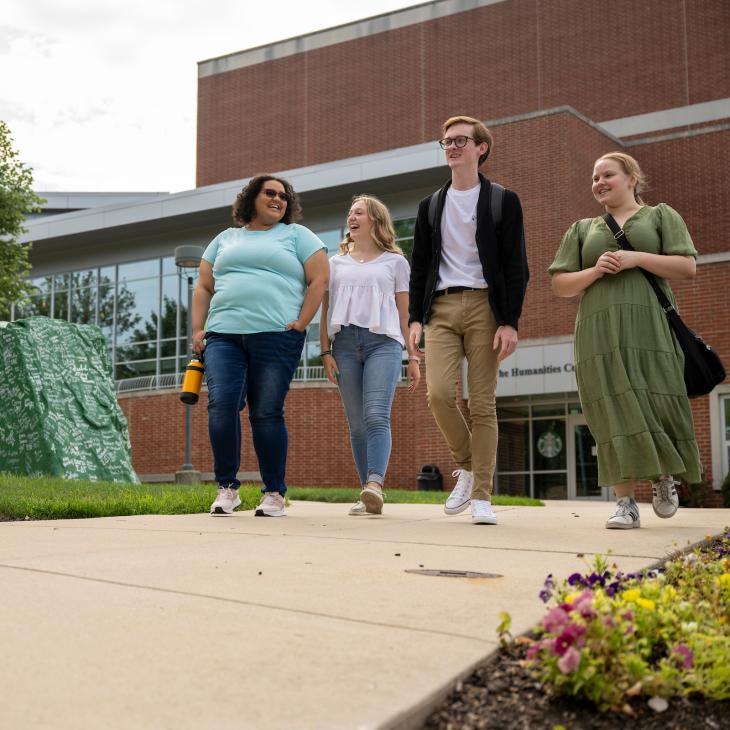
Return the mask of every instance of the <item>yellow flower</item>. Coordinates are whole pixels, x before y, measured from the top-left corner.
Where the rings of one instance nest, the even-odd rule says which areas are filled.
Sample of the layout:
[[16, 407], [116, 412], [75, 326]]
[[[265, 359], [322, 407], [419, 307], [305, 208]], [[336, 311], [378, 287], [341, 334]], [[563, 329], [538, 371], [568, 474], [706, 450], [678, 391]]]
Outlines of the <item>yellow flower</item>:
[[566, 603], [571, 604], [580, 596], [582, 592], [578, 591], [580, 592], [575, 592], [570, 594], [566, 596], [565, 601]]
[[649, 599], [637, 598], [636, 603], [640, 606], [650, 611], [655, 611], [655, 602]]
[[730, 573], [725, 573], [720, 575], [718, 579], [718, 584], [723, 588], [730, 588]]
[[630, 602], [635, 601], [639, 598], [641, 594], [639, 589], [632, 589], [622, 592], [622, 598], [626, 601]]
[[677, 593], [676, 589], [673, 586], [670, 585], [663, 587], [661, 594], [662, 598], [668, 601], [672, 601], [676, 599]]

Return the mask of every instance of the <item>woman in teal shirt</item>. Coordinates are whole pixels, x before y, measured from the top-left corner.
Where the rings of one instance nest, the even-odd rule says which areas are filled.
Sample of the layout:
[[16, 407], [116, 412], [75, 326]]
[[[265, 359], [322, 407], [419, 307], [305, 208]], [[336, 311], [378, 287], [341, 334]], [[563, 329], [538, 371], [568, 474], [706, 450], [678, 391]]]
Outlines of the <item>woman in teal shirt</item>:
[[232, 210], [235, 227], [223, 231], [205, 248], [192, 309], [193, 349], [204, 356], [208, 396], [209, 434], [214, 457], [214, 470], [219, 489], [210, 514], [230, 514], [241, 503], [238, 495], [241, 440], [240, 412], [248, 402], [253, 441], [264, 486], [256, 516], [284, 516], [285, 473], [288, 439], [283, 410], [285, 398], [301, 356], [307, 326], [319, 308], [327, 284], [329, 271], [325, 245], [311, 231], [295, 222], [302, 214], [296, 193], [287, 181], [274, 176], [260, 175], [250, 180], [237, 197]]

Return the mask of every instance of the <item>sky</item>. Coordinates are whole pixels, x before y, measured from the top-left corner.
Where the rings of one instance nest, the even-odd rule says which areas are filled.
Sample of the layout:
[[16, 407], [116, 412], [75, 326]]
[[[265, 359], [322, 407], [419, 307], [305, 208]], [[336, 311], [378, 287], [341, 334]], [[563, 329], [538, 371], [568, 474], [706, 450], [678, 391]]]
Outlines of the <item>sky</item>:
[[94, 0], [2, 0], [0, 7], [0, 118], [8, 124], [21, 160], [34, 169], [34, 189], [45, 192], [182, 191], [195, 187], [195, 153], [197, 62], [414, 5], [424, 0], [368, 0], [367, 4], [344, 0]]

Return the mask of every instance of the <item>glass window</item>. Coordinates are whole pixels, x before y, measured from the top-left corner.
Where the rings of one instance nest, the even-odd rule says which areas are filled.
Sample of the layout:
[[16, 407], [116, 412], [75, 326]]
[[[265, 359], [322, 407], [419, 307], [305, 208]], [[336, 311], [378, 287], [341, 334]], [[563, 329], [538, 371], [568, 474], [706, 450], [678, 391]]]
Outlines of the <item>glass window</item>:
[[723, 429], [725, 445], [724, 452], [724, 475], [726, 475], [730, 469], [730, 395], [722, 396], [721, 409], [721, 417], [724, 417], [724, 427]]
[[56, 290], [54, 296], [53, 314], [52, 315], [54, 318], [66, 320], [68, 319], [68, 292]]
[[97, 298], [98, 289], [95, 287], [89, 287], [79, 288], [73, 287], [71, 295], [72, 308], [71, 315], [71, 321], [76, 323], [85, 324], [96, 324]]
[[497, 475], [495, 487], [496, 493], [517, 496], [530, 496], [530, 477], [529, 473], [517, 474], [500, 474]]
[[50, 293], [53, 280], [53, 276], [47, 276], [45, 277], [36, 277], [30, 279], [31, 283], [36, 287], [37, 293], [41, 293], [46, 294]]
[[116, 333], [117, 343], [157, 339], [157, 324], [159, 309], [159, 278], [153, 278], [119, 283], [119, 291], [117, 299], [117, 329]]
[[409, 262], [411, 262], [413, 246], [413, 238], [416, 219], [414, 218], [395, 220], [394, 223], [396, 238], [396, 243], [401, 247]]
[[533, 468], [538, 471], [549, 470], [562, 470], [567, 469], [565, 427], [565, 420], [560, 419], [533, 421]]
[[24, 318], [34, 316], [45, 316], [50, 317], [50, 295], [47, 294], [38, 296], [32, 296], [28, 301], [21, 305], [16, 305], [15, 312], [15, 319]]
[[497, 415], [499, 420], [510, 418], [520, 418], [529, 417], [529, 405], [508, 405], [503, 407], [497, 407]]
[[94, 286], [97, 282], [97, 269], [89, 269], [87, 270], [72, 272], [71, 276], [72, 288]]
[[178, 334], [177, 329], [177, 309], [178, 287], [179, 280], [177, 276], [164, 276], [162, 282], [162, 302], [161, 335], [162, 338], [174, 337]]
[[162, 258], [162, 272], [163, 276], [173, 274], [177, 275], [178, 269], [176, 265], [174, 256], [168, 256]]
[[160, 373], [172, 373], [176, 372], [175, 364], [175, 360], [173, 356], [173, 358], [162, 358], [160, 362]]
[[115, 377], [117, 380], [141, 377], [146, 376], [152, 376], [156, 374], [156, 360], [148, 360], [137, 362], [118, 362], [115, 368]]
[[152, 358], [156, 358], [156, 341], [150, 341], [125, 345], [117, 347], [117, 361], [131, 361], [144, 360]]
[[324, 231], [317, 231], [316, 234], [327, 247], [327, 253], [329, 257], [339, 252], [339, 245], [343, 238], [343, 233], [341, 228]]
[[536, 473], [534, 476], [534, 497], [540, 499], [567, 499], [567, 473]]
[[499, 426], [499, 437], [497, 453], [497, 468], [499, 472], [529, 471], [530, 467], [529, 453], [530, 449], [529, 424], [528, 420], [510, 421], [501, 422]]
[[120, 282], [151, 277], [158, 277], [160, 270], [160, 259], [155, 259], [118, 265], [118, 277]]
[[54, 275], [54, 285], [57, 290], [64, 290], [68, 289], [69, 283], [69, 275], [70, 274], [66, 273]]
[[564, 416], [566, 407], [564, 403], [556, 404], [533, 405], [533, 417], [537, 418], [549, 416]]

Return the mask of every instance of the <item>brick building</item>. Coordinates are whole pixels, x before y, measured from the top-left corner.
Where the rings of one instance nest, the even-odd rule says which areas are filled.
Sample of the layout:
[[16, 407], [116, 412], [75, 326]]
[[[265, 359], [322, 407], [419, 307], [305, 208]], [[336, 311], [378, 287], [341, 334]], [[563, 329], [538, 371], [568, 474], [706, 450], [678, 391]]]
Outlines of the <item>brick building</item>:
[[[624, 150], [636, 157], [650, 178], [647, 203], [667, 202], [683, 214], [700, 254], [696, 280], [673, 284], [684, 318], [730, 362], [730, 195], [722, 182], [730, 163], [730, 5], [723, 0], [616, 0], [609, 4], [576, 0], [441, 0], [199, 63], [197, 187], [194, 191], [92, 207], [32, 221], [27, 239], [35, 241], [32, 257], [39, 293], [29, 309], [13, 312], [14, 317], [40, 312], [80, 321], [74, 301], [95, 286], [96, 322], [108, 331], [123, 408], [129, 419], [135, 467], [143, 478], [169, 478], [182, 462], [183, 415], [172, 386], [184, 360], [185, 296], [170, 257], [176, 244], [193, 243], [203, 246], [230, 221], [230, 205], [247, 178], [263, 170], [286, 175], [301, 195], [307, 224], [335, 251], [352, 194], [375, 193], [391, 207], [402, 243], [409, 245], [417, 203], [449, 177], [437, 140], [442, 120], [457, 112], [479, 117], [491, 128], [496, 142], [484, 173], [521, 194], [532, 277], [521, 322], [519, 351], [503, 363], [498, 393], [500, 428], [497, 491], [556, 498], [607, 498], [597, 486], [593, 443], [580, 410], [573, 371], [572, 333], [577, 301], [554, 298], [546, 271], [565, 229], [575, 219], [601, 214], [589, 190], [593, 160], [609, 150]], [[336, 390], [321, 379], [316, 323], [309, 335], [302, 367], [287, 402], [290, 445], [289, 484], [356, 485], [345, 421]], [[454, 467], [425, 404], [425, 387], [412, 396], [400, 387], [394, 406], [394, 445], [387, 486], [414, 487], [419, 467], [434, 462], [447, 474]], [[730, 384], [722, 384], [709, 396], [692, 401], [695, 424], [707, 480], [715, 487], [709, 502], [719, 503], [719, 486], [730, 465]], [[193, 464], [206, 473], [211, 469], [204, 401], [194, 409]], [[130, 293], [137, 324], [125, 330], [117, 318]], [[247, 426], [242, 471], [257, 470]], [[113, 313], [104, 317], [104, 287], [112, 287]]]

